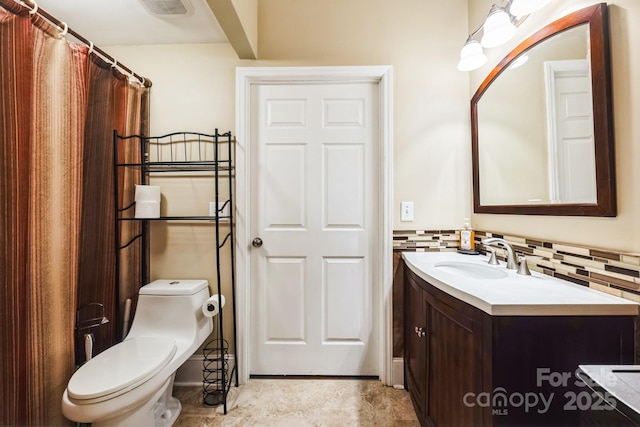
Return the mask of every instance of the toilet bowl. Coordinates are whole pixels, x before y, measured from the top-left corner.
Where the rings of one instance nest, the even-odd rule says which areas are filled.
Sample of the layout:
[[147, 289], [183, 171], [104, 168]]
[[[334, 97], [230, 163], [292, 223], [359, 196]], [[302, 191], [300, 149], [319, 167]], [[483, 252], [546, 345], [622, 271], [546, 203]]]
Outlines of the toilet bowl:
[[204, 280], [156, 280], [141, 288], [134, 319], [126, 339], [92, 358], [75, 372], [69, 382], [62, 398], [62, 411], [65, 417], [75, 422], [90, 423], [95, 426], [152, 426], [156, 427], [171, 426], [179, 415], [181, 408], [180, 401], [172, 396], [173, 382], [176, 371], [194, 352], [212, 332], [212, 320], [202, 314], [202, 306], [209, 297], [208, 281]]

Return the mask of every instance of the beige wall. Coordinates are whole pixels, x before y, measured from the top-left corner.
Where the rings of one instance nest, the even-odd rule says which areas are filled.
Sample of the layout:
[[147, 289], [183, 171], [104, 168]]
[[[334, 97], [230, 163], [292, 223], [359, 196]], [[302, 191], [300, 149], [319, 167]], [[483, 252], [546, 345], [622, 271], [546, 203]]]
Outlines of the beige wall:
[[[410, 0], [399, 3], [386, 0], [294, 0], [271, 0], [260, 4], [259, 36], [261, 65], [393, 65], [394, 78], [394, 229], [426, 229], [459, 227], [470, 212], [468, 201], [470, 195], [468, 105], [467, 101], [468, 83], [465, 74], [457, 72], [458, 47], [466, 38], [466, 1], [426, 2], [422, 0]], [[415, 222], [399, 222], [400, 201], [414, 201]]]
[[[151, 79], [153, 83], [151, 94], [151, 135], [159, 135], [181, 131], [213, 133], [216, 127], [223, 133], [229, 131], [235, 132], [235, 67], [241, 63], [230, 44], [191, 44], [193, 45], [130, 46], [108, 47], [104, 49], [137, 73]], [[217, 293], [216, 282], [215, 230], [212, 223], [202, 222], [152, 222], [151, 227], [151, 279], [207, 279], [210, 284], [210, 293]], [[197, 176], [169, 177], [163, 174], [151, 178], [151, 184], [162, 186], [162, 215], [208, 215], [208, 202], [214, 200], [213, 179], [209, 176]], [[222, 294], [228, 297], [230, 293], [230, 258], [227, 244], [221, 258], [223, 283]], [[232, 313], [230, 309], [224, 313], [225, 336], [230, 342]], [[229, 230], [223, 225], [222, 231]]]
[[[600, 248], [640, 253], [640, 188], [638, 188], [640, 169], [636, 166], [640, 158], [640, 148], [637, 143], [640, 138], [640, 123], [637, 119], [640, 106], [640, 88], [636, 76], [640, 74], [640, 51], [634, 45], [640, 38], [640, 3], [636, 0], [614, 0], [608, 2], [610, 23], [612, 67], [614, 124], [616, 159], [618, 207], [618, 216], [614, 218], [599, 218], [499, 215], [481, 214], [473, 215], [473, 225], [479, 229], [528, 236]], [[470, 97], [495, 64], [526, 37], [545, 25], [570, 12], [597, 2], [584, 0], [559, 0], [551, 3], [525, 21], [512, 41], [503, 46], [486, 51], [490, 61], [482, 68], [470, 73]], [[469, 32], [479, 26], [490, 8], [493, 0], [469, 0]]]
[[258, 52], [258, 27], [257, 23], [258, 19], [258, 0], [232, 0], [232, 3], [238, 15], [238, 17], [241, 23], [251, 47], [252, 51], [256, 53]]
[[[470, 212], [470, 177], [468, 83], [467, 75], [456, 70], [459, 46], [465, 41], [467, 29], [466, 0], [454, 0], [445, 2], [403, 1], [401, 5], [385, 0], [295, 0], [271, 0], [259, 4], [259, 61], [238, 61], [228, 45], [123, 46], [105, 48], [123, 63], [153, 80], [151, 122], [153, 133], [185, 129], [209, 130], [214, 126], [235, 130], [235, 66], [365, 65], [392, 65], [394, 76], [394, 229], [426, 229], [459, 227]], [[414, 201], [415, 222], [411, 223], [399, 222], [400, 201]]]
[[[329, 0], [321, 2], [310, 0], [271, 0], [260, 3], [259, 20], [260, 61], [240, 61], [228, 44], [206, 45], [134, 46], [109, 47], [105, 49], [135, 71], [152, 79], [154, 83], [151, 100], [152, 132], [156, 134], [179, 130], [211, 131], [215, 127], [225, 130], [235, 130], [235, 66], [327, 65], [393, 65], [394, 71], [394, 229], [437, 229], [458, 227], [471, 210], [470, 165], [469, 99], [491, 68], [512, 48], [540, 27], [571, 11], [594, 3], [586, 0], [569, 0], [553, 2], [524, 22], [514, 40], [505, 46], [488, 50], [489, 64], [473, 73], [457, 72], [456, 64], [469, 27], [475, 28], [485, 17], [493, 0], [468, 0], [469, 16], [467, 21], [467, 0], [436, 2], [413, 0], [397, 3], [380, 0]], [[475, 228], [610, 249], [640, 253], [640, 232], [637, 219], [640, 215], [640, 169], [634, 166], [640, 158], [640, 122], [636, 119], [640, 108], [640, 83], [631, 76], [640, 75], [640, 51], [634, 48], [634, 41], [640, 40], [640, 4], [635, 0], [610, 1], [610, 11], [614, 96], [614, 108], [619, 215], [615, 218], [549, 217], [505, 215], [472, 215]], [[189, 257], [172, 258], [172, 245], [167, 245], [162, 256], [154, 251], [154, 262], [163, 275], [210, 276], [211, 256], [198, 250]], [[412, 224], [399, 222], [399, 201], [415, 201], [415, 220]], [[183, 230], [182, 239], [195, 239], [195, 248], [201, 248], [201, 234]], [[171, 263], [170, 259], [180, 259], [181, 263]]]
[[[363, 65], [392, 65], [394, 76], [394, 228], [414, 229], [457, 228], [470, 213], [470, 171], [468, 103], [468, 76], [456, 70], [459, 46], [466, 38], [466, 0], [439, 2], [407, 0], [400, 5], [384, 0], [271, 0], [260, 3], [259, 18], [260, 61], [238, 60], [230, 44], [165, 45], [161, 46], [117, 46], [104, 49], [124, 64], [153, 81], [151, 96], [151, 133], [156, 135], [177, 131], [212, 132], [215, 127], [235, 131], [235, 67], [240, 66]], [[207, 278], [213, 285], [215, 276], [213, 238], [213, 229], [205, 224], [154, 224], [152, 230], [152, 278]], [[206, 178], [184, 179], [178, 183], [160, 177], [152, 183], [161, 185], [166, 209], [178, 208], [201, 213], [206, 199]], [[411, 223], [399, 223], [400, 201], [415, 201], [415, 220]], [[196, 187], [196, 194], [183, 188], [192, 184]], [[228, 294], [230, 290], [226, 284], [223, 293]]]

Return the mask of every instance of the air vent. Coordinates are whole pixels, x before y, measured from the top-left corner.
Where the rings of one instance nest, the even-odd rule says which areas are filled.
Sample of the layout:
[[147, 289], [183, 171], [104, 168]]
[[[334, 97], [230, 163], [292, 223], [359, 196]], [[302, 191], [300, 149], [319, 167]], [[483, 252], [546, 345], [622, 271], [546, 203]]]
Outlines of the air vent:
[[154, 15], [166, 17], [169, 16], [184, 16], [189, 15], [193, 12], [193, 8], [189, 0], [139, 0], [148, 12]]

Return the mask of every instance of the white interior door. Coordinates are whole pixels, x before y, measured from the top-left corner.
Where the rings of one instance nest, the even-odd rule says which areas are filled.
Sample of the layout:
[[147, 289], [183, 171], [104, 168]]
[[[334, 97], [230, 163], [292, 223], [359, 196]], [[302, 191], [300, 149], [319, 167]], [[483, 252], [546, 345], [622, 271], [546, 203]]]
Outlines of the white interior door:
[[549, 128], [550, 190], [552, 202], [563, 203], [597, 203], [596, 186], [594, 132], [591, 81], [588, 60], [566, 60], [564, 61], [550, 61], [545, 64], [546, 69], [548, 102], [550, 114], [548, 118]]
[[377, 185], [379, 165], [379, 151], [377, 82], [358, 83], [278, 84], [253, 86], [251, 90], [251, 201], [250, 238], [260, 238], [262, 245], [251, 249], [250, 317], [251, 323], [249, 374], [256, 375], [378, 375], [378, 338], [379, 318], [374, 284], [379, 282], [376, 273], [379, 222]]

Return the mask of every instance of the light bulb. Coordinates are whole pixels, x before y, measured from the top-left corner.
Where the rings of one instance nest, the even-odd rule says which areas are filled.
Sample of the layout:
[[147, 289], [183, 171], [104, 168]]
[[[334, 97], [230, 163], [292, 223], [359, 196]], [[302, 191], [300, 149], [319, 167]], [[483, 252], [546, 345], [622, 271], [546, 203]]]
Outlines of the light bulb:
[[468, 39], [460, 54], [460, 60], [457, 68], [461, 71], [468, 71], [476, 69], [480, 67], [486, 63], [487, 59], [483, 52], [482, 47], [478, 41], [474, 39]]
[[517, 29], [511, 21], [511, 17], [505, 10], [494, 5], [491, 10], [483, 26], [483, 36], [481, 40], [481, 45], [488, 48], [495, 47], [505, 43], [515, 35]]
[[528, 54], [524, 54], [519, 56], [512, 61], [508, 68], [509, 69], [514, 69], [519, 67], [528, 61]]

